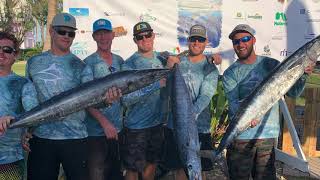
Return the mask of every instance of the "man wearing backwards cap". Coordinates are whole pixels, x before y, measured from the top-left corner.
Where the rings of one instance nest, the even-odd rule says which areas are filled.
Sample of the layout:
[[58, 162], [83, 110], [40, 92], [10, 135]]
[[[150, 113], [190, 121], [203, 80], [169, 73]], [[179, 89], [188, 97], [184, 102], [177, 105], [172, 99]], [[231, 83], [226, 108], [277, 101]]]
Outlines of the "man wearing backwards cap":
[[[192, 98], [197, 120], [199, 139], [202, 150], [212, 150], [212, 145], [210, 133], [210, 120], [211, 122], [209, 104], [212, 97], [215, 93], [217, 85], [219, 72], [215, 65], [211, 62], [212, 58], [203, 54], [208, 41], [205, 27], [201, 25], [195, 25], [190, 28], [188, 40], [189, 54], [186, 56], [175, 57], [169, 60], [169, 67], [173, 67], [174, 62], [179, 63], [179, 67], [190, 92]], [[166, 134], [166, 146], [167, 156], [164, 164], [170, 169], [175, 171], [176, 179], [180, 180], [187, 179], [183, 169], [184, 167], [179, 157], [177, 144], [173, 135], [173, 115], [169, 116]], [[202, 171], [211, 171], [214, 163], [210, 160], [205, 158], [201, 158]], [[217, 61], [220, 62], [220, 56], [215, 56]]]
[[[89, 180], [122, 179], [120, 171], [119, 147], [118, 142], [118, 135], [122, 128], [122, 119], [123, 109], [119, 102], [115, 102], [111, 106], [97, 109], [93, 108], [88, 109], [89, 114], [88, 114], [86, 123], [88, 132], [88, 136], [89, 156], [88, 160]], [[83, 60], [85, 61], [86, 65], [82, 74], [82, 79], [84, 82], [94, 80], [92, 79], [100, 78], [121, 70], [121, 66], [124, 62], [123, 58], [111, 52], [112, 42], [116, 34], [112, 30], [112, 25], [110, 21], [106, 19], [98, 19], [93, 24], [93, 32], [92, 36], [97, 45], [97, 50], [92, 54]]]
[[[263, 118], [263, 124], [257, 124], [257, 120], [251, 120], [251, 128], [239, 135], [227, 150], [227, 160], [230, 178], [239, 180], [244, 179], [248, 179], [252, 175], [252, 179], [276, 179], [276, 171], [274, 165], [275, 157], [274, 148], [276, 145], [276, 138], [278, 138], [280, 128], [279, 123], [279, 105], [275, 104]], [[238, 60], [233, 63], [223, 74], [223, 82], [224, 88], [229, 104], [229, 116], [231, 120], [234, 115], [238, 111], [240, 102], [254, 90], [269, 74], [279, 63], [277, 60], [267, 57], [256, 55], [253, 47], [256, 41], [255, 34], [255, 30], [247, 24], [238, 24], [232, 31], [229, 36], [232, 41], [234, 50], [238, 57]], [[295, 97], [301, 93], [305, 85], [307, 75], [305, 73], [290, 90], [287, 94], [288, 96]], [[309, 66], [304, 71], [308, 74], [312, 72], [313, 67]]]
[[[68, 180], [88, 180], [87, 159], [88, 148], [87, 139], [88, 135], [85, 124], [85, 111], [80, 111], [67, 116], [64, 121], [58, 121], [51, 123], [41, 125], [35, 128], [33, 132], [33, 137], [30, 141], [30, 145], [26, 142], [23, 143], [24, 148], [30, 151], [28, 158], [28, 179], [35, 180], [53, 180], [58, 178], [60, 162], [62, 165]], [[27, 61], [26, 70], [26, 76], [32, 83], [27, 84], [24, 88], [23, 93], [23, 97], [25, 109], [28, 110], [60, 93], [73, 88], [81, 84], [81, 73], [85, 65], [78, 57], [71, 53], [70, 48], [75, 37], [76, 21], [74, 17], [67, 13], [60, 13], [54, 17], [49, 30], [51, 38], [51, 50], [32, 57]], [[112, 102], [118, 96], [116, 90], [106, 94], [107, 103]], [[27, 141], [31, 136], [29, 133], [24, 140]]]

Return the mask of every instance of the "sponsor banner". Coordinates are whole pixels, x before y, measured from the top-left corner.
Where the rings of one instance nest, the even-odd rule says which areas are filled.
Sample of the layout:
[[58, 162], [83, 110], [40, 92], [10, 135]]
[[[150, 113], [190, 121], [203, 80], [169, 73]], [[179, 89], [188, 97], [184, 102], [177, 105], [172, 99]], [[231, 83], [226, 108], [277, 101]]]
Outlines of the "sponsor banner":
[[190, 27], [195, 24], [201, 24], [207, 28], [208, 44], [204, 52], [208, 54], [219, 52], [223, 58], [223, 63], [219, 66], [221, 73], [233, 62], [238, 58], [233, 50], [233, 47], [228, 35], [237, 24], [244, 23], [248, 24], [254, 28], [256, 32], [255, 36], [256, 40], [255, 50], [257, 54], [271, 57], [281, 61], [291, 54], [298, 48], [305, 43], [320, 34], [320, 0], [312, 0], [308, 1], [296, 0], [270, 0], [266, 1], [258, 0], [234, 0], [230, 1], [224, 0], [142, 0], [138, 1], [134, 0], [119, 1], [107, 0], [69, 0], [64, 2], [64, 11], [70, 13], [76, 17], [78, 29], [72, 48], [73, 52], [82, 59], [94, 52], [96, 49], [96, 45], [92, 38], [92, 23], [99, 18], [105, 18], [111, 21], [116, 36], [113, 42], [112, 51], [120, 55], [125, 59], [134, 53], [137, 49], [136, 45], [133, 40], [132, 29], [135, 24], [140, 21], [147, 21], [152, 27], [156, 35], [154, 48], [158, 51], [167, 51], [174, 54], [177, 54], [187, 49], [187, 41]]

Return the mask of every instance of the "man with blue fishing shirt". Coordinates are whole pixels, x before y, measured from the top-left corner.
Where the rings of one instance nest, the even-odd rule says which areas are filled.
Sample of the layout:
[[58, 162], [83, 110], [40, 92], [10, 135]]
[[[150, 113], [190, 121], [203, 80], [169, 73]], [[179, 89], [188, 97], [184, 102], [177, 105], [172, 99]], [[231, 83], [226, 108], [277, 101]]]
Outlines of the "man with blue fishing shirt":
[[14, 118], [24, 111], [22, 105], [22, 89], [25, 83], [27, 83], [27, 79], [19, 76], [12, 72], [12, 66], [15, 60], [19, 53], [19, 45], [18, 41], [15, 36], [6, 32], [0, 32], [0, 101], [0, 179], [21, 180], [23, 176], [24, 165], [24, 161], [23, 152], [20, 139], [22, 131], [20, 128], [16, 129], [11, 129], [7, 130], [8, 125], [9, 127], [10, 122], [14, 121]]
[[[141, 93], [141, 96], [135, 96], [135, 98], [131, 98], [130, 96], [123, 96], [123, 102], [126, 109], [124, 124], [125, 128], [124, 135], [124, 139], [120, 147], [123, 160], [124, 167], [126, 170], [126, 179], [131, 180], [137, 180], [140, 172], [143, 179], [154, 179], [156, 164], [160, 160], [162, 144], [163, 144], [163, 131], [161, 113], [160, 88], [164, 87], [166, 83], [165, 78], [144, 89], [144, 93]], [[164, 68], [162, 62], [158, 59], [159, 53], [153, 50], [155, 35], [150, 25], [146, 22], [138, 22], [133, 28], [133, 39], [139, 50], [126, 60], [124, 65], [124, 69], [135, 69], [158, 68]]]
[[[87, 137], [88, 135], [85, 123], [85, 111], [80, 111], [66, 116], [63, 121], [59, 121], [45, 124], [38, 126], [33, 129], [33, 137], [30, 141], [30, 146], [24, 142], [24, 148], [31, 150], [28, 157], [28, 179], [35, 180], [54, 180], [58, 178], [59, 168], [61, 163], [65, 172], [67, 179], [72, 180], [88, 180], [88, 174], [87, 164], [88, 150]], [[53, 19], [49, 30], [51, 38], [51, 49], [48, 51], [35, 56], [29, 59], [26, 66], [26, 77], [33, 83], [28, 83], [23, 90], [23, 100], [25, 109], [28, 110], [58, 94], [78, 86], [81, 84], [81, 74], [85, 65], [78, 57], [71, 53], [70, 48], [75, 37], [76, 21], [74, 17], [67, 13], [59, 13]], [[118, 92], [110, 90], [107, 96], [107, 103], [112, 102], [113, 97], [119, 97]]]
[[[250, 179], [250, 175], [254, 179], [276, 179], [276, 172], [274, 164], [275, 158], [274, 148], [276, 145], [276, 138], [278, 138], [280, 129], [279, 120], [279, 105], [275, 104], [263, 118], [264, 123], [258, 124], [258, 120], [251, 120], [251, 128], [239, 135], [231, 145], [227, 148], [227, 160], [230, 178], [239, 180], [244, 179]], [[277, 60], [267, 57], [256, 55], [253, 47], [256, 41], [255, 34], [255, 30], [247, 24], [238, 24], [233, 30], [228, 37], [232, 40], [234, 50], [238, 57], [238, 59], [223, 73], [223, 82], [224, 88], [229, 104], [229, 116], [232, 121], [232, 118], [239, 109], [240, 102], [252, 92], [270, 73], [279, 63]], [[310, 66], [305, 69], [305, 73], [287, 93], [288, 96], [295, 97], [299, 95], [304, 90], [307, 75], [312, 72], [313, 66]]]
[[[210, 134], [210, 130], [211, 116], [209, 104], [217, 88], [219, 71], [213, 63], [219, 64], [221, 61], [221, 57], [215, 54], [215, 58], [209, 57], [203, 54], [208, 41], [205, 27], [201, 25], [195, 25], [190, 28], [188, 40], [188, 44], [189, 52], [187, 56], [183, 56], [172, 58], [168, 61], [168, 67], [173, 67], [174, 63], [179, 63], [179, 67], [186, 84], [188, 88], [193, 101], [193, 106], [195, 111], [200, 143], [201, 145], [200, 150], [212, 150], [212, 142]], [[168, 121], [168, 130], [166, 134], [167, 150], [166, 166], [170, 169], [175, 171], [176, 179], [182, 180], [187, 178], [183, 169], [184, 167], [179, 157], [179, 151], [173, 133], [173, 118], [171, 114]], [[210, 171], [213, 167], [213, 162], [206, 158], [201, 158], [202, 171]], [[205, 180], [205, 174], [201, 175]]]
[[[89, 156], [88, 160], [89, 176], [89, 180], [96, 180], [113, 179], [117, 180], [122, 179], [122, 176], [120, 170], [119, 146], [118, 141], [119, 134], [122, 129], [123, 109], [119, 101], [114, 103], [110, 107], [100, 108], [99, 109], [93, 108], [88, 109], [89, 114], [88, 114], [86, 123], [89, 137], [88, 136]], [[112, 30], [112, 25], [110, 21], [106, 19], [98, 19], [93, 24], [93, 32], [92, 36], [97, 45], [97, 51], [83, 60], [87, 64], [82, 73], [82, 81], [85, 82], [90, 81], [97, 78], [101, 78], [115, 72], [121, 71], [121, 66], [124, 62], [123, 58], [111, 52], [112, 42], [116, 34]]]

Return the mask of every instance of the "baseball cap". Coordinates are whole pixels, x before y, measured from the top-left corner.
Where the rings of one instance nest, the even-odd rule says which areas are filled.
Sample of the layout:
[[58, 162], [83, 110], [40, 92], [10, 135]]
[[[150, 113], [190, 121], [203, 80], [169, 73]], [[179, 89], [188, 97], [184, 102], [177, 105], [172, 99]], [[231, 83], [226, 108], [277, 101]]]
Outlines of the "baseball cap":
[[246, 32], [252, 35], [253, 37], [255, 33], [255, 30], [252, 28], [247, 24], [238, 24], [232, 31], [229, 35], [229, 39], [231, 39], [232, 40], [234, 35], [240, 32]]
[[74, 29], [78, 29], [76, 27], [76, 21], [75, 17], [68, 13], [60, 13], [56, 15], [55, 15], [52, 21], [52, 26], [62, 26], [69, 27]]
[[150, 25], [149, 23], [145, 22], [140, 22], [136, 24], [133, 28], [133, 34], [134, 36], [140, 33], [148, 31], [153, 31], [153, 30]]
[[112, 31], [112, 26], [110, 21], [106, 19], [100, 19], [96, 20], [93, 24], [93, 32], [95, 32], [99, 30], [107, 30]]
[[207, 38], [206, 35], [206, 28], [204, 26], [200, 25], [193, 25], [190, 29], [189, 37], [198, 36], [205, 38]]

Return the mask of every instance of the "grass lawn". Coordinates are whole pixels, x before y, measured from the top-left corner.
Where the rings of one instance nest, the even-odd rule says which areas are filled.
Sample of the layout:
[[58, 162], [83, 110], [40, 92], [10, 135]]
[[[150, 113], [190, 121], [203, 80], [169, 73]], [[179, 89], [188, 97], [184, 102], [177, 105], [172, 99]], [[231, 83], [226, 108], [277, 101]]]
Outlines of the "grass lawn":
[[18, 61], [20, 62], [16, 62], [13, 66], [13, 68], [12, 66], [14, 72], [19, 75], [24, 76], [25, 76], [25, 69], [26, 61]]

